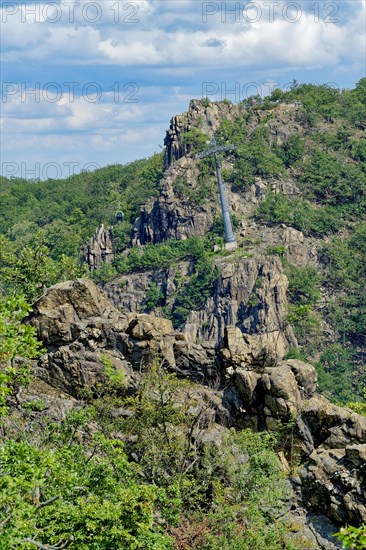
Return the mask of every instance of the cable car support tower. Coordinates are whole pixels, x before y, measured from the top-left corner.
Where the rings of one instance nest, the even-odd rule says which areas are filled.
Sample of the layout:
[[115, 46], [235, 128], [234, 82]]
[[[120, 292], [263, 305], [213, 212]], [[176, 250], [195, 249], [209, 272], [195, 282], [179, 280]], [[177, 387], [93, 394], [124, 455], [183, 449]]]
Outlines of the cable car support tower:
[[211, 147], [210, 149], [201, 153], [196, 156], [197, 159], [201, 159], [210, 156], [214, 156], [217, 176], [221, 207], [224, 224], [225, 236], [225, 248], [228, 250], [236, 250], [236, 242], [233, 230], [229, 207], [226, 192], [225, 185], [222, 179], [219, 153], [235, 149], [234, 145], [218, 146], [216, 143], [215, 137], [213, 136], [210, 143]]

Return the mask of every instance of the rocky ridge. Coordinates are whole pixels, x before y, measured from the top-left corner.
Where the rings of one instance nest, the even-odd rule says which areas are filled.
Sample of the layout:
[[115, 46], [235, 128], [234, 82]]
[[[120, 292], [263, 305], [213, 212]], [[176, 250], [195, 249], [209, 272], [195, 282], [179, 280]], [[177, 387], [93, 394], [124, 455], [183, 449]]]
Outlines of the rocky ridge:
[[[202, 308], [191, 311], [181, 331], [174, 330], [171, 321], [164, 318], [164, 309], [157, 307], [147, 314], [143, 305], [152, 281], [164, 296], [165, 310], [173, 307], [178, 286], [177, 279], [188, 277], [191, 267], [188, 261], [167, 268], [121, 276], [103, 286], [106, 296], [89, 281], [83, 280], [59, 284], [50, 289], [36, 302], [30, 322], [35, 326], [48, 351], [35, 367], [36, 381], [67, 397], [68, 406], [76, 404], [79, 393], [104, 383], [103, 357], [107, 356], [117, 370], [123, 372], [130, 392], [134, 392], [142, 367], [158, 356], [167, 369], [198, 383], [209, 404], [211, 428], [227, 429], [278, 430], [279, 423], [287, 427], [287, 454], [280, 457], [285, 470], [291, 472], [292, 496], [289, 503], [288, 522], [299, 522], [311, 548], [331, 549], [338, 547], [330, 535], [341, 524], [350, 523], [356, 525], [366, 521], [366, 419], [347, 409], [333, 405], [316, 393], [317, 377], [313, 366], [297, 360], [284, 359], [289, 348], [297, 345], [293, 330], [286, 320], [288, 282], [279, 256], [268, 255], [268, 248], [284, 246], [289, 263], [301, 267], [317, 264], [319, 242], [283, 225], [275, 228], [254, 223], [250, 216], [268, 186], [290, 197], [299, 193], [290, 172], [287, 180], [255, 178], [253, 185], [240, 194], [228, 189], [230, 206], [240, 221], [237, 231], [238, 251], [230, 255], [218, 255], [214, 261], [220, 272], [212, 293]], [[131, 245], [138, 247], [171, 239], [181, 240], [205, 236], [221, 212], [216, 194], [203, 200], [199, 193], [199, 166], [181, 136], [192, 128], [199, 128], [210, 137], [223, 120], [233, 120], [241, 108], [223, 102], [207, 105], [201, 101], [192, 101], [188, 113], [173, 118], [166, 137], [165, 171], [159, 187], [159, 195], [143, 206], [134, 227]], [[280, 144], [291, 135], [305, 132], [297, 107], [282, 105], [275, 117], [266, 121], [273, 141]], [[258, 110], [248, 123], [250, 132], [261, 123], [262, 115]]]
[[[209, 297], [203, 309], [191, 312], [182, 331], [190, 342], [205, 341], [213, 347], [223, 338], [225, 326], [236, 325], [249, 334], [263, 334], [283, 356], [288, 347], [296, 346], [296, 340], [290, 326], [285, 322], [287, 279], [283, 272], [281, 263], [277, 257], [271, 256], [247, 257], [234, 254], [232, 258], [218, 259], [217, 263], [220, 272], [211, 297]], [[165, 295], [168, 308], [173, 306], [176, 288], [177, 269], [182, 277], [188, 272], [189, 266], [181, 263], [178, 268], [125, 276], [119, 278], [106, 285], [106, 290], [111, 301], [124, 311], [137, 312], [143, 309], [144, 300], [151, 281], [155, 282]], [[161, 315], [161, 311], [154, 311], [154, 314]]]
[[[224, 327], [229, 324], [237, 326], [244, 332], [250, 334], [265, 334], [283, 350], [297, 345], [292, 330], [285, 321], [287, 306], [286, 294], [287, 280], [278, 258], [268, 256], [267, 252], [270, 247], [283, 246], [286, 250], [287, 261], [300, 267], [317, 264], [317, 240], [306, 237], [301, 232], [289, 227], [267, 227], [253, 222], [251, 216], [259, 200], [266, 193], [268, 185], [274, 190], [289, 196], [297, 195], [299, 191], [291, 177], [285, 181], [274, 178], [267, 179], [256, 177], [254, 183], [241, 194], [227, 188], [230, 207], [239, 220], [236, 236], [239, 247], [236, 253], [228, 257], [217, 257], [215, 261], [220, 273], [211, 296], [201, 308], [191, 312], [182, 330], [192, 342], [204, 341], [214, 346], [219, 344], [224, 334]], [[191, 100], [188, 112], [173, 118], [166, 136], [165, 171], [159, 185], [159, 195], [143, 206], [134, 226], [131, 246], [138, 247], [151, 243], [161, 243], [169, 239], [182, 240], [194, 237], [205, 237], [220, 216], [220, 207], [214, 179], [210, 185], [209, 196], [201, 197], [200, 167], [181, 136], [193, 128], [203, 131], [210, 138], [224, 120], [234, 120], [241, 112], [241, 107], [225, 102], [210, 103], [200, 100]], [[190, 266], [184, 262], [168, 269], [151, 271], [118, 277], [103, 287], [114, 304], [124, 312], [143, 312], [145, 308], [145, 298], [151, 283], [155, 283], [164, 300], [165, 309], [172, 309], [179, 284], [176, 279], [188, 278]], [[272, 141], [279, 144], [292, 135], [304, 132], [299, 109], [291, 105], [279, 105], [277, 116], [267, 121]], [[254, 110], [247, 122], [249, 131], [256, 129], [261, 123], [264, 114]], [[158, 307], [150, 312], [157, 316], [164, 316], [164, 311]]]
[[[116, 369], [124, 373], [129, 391], [133, 392], [143, 365], [148, 363], [155, 357], [160, 357], [166, 369], [200, 383], [210, 407], [212, 427], [216, 424], [229, 428], [277, 429], [279, 421], [292, 425], [288, 460], [282, 457], [284, 467], [288, 468], [289, 456], [297, 455], [304, 464], [293, 477], [294, 496], [316, 512], [325, 513], [336, 523], [358, 524], [366, 521], [365, 493], [366, 489], [366, 419], [347, 409], [335, 406], [316, 393], [316, 372], [312, 366], [297, 360], [284, 360], [279, 348], [261, 334], [243, 334], [238, 327], [227, 325], [221, 344], [216, 350], [206, 344], [201, 345], [189, 341], [184, 334], [174, 331], [170, 320], [139, 313], [121, 314], [106, 298], [90, 280], [79, 279], [73, 282], [61, 283], [50, 288], [34, 305], [34, 309], [29, 321], [35, 327], [47, 350], [33, 370], [41, 388], [49, 387], [66, 397], [71, 407], [84, 388], [95, 389], [105, 381], [103, 357], [107, 356]], [[335, 548], [329, 543], [319, 543], [322, 538], [318, 532], [318, 548]]]
[[[164, 143], [166, 147], [165, 156], [165, 171], [159, 187], [159, 196], [142, 207], [140, 217], [136, 220], [132, 243], [135, 245], [160, 242], [169, 238], [180, 239], [205, 235], [210, 229], [216, 216], [221, 212], [218, 197], [215, 192], [208, 202], [195, 199], [199, 186], [199, 169], [194, 155], [182, 139], [185, 133], [194, 128], [206, 134], [209, 140], [224, 120], [233, 120], [242, 113], [240, 107], [226, 102], [217, 102], [207, 105], [201, 100], [191, 100], [188, 112], [172, 118]], [[234, 213], [248, 215], [266, 191], [268, 185], [290, 197], [299, 193], [294, 181], [291, 177], [285, 181], [273, 178], [269, 180], [256, 176], [255, 181], [244, 193], [238, 193], [228, 189], [228, 199]], [[266, 122], [270, 131], [271, 140], [275, 143], [281, 144], [292, 135], [304, 133], [301, 116], [297, 108], [290, 105], [281, 105], [275, 118]], [[252, 132], [259, 127], [265, 114], [258, 111], [252, 113], [252, 117], [247, 121], [248, 131]], [[186, 185], [183, 193], [178, 190], [183, 179]]]

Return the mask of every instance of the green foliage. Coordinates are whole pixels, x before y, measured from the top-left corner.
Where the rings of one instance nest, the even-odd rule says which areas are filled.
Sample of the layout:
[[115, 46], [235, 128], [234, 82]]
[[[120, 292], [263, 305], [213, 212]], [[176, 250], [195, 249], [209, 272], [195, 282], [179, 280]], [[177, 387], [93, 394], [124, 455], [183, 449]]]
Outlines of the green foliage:
[[120, 430], [129, 435], [126, 442], [126, 452], [135, 457], [144, 474], [144, 481], [162, 487], [166, 495], [158, 500], [159, 511], [177, 545], [190, 534], [193, 548], [199, 539], [203, 548], [228, 548], [232, 549], [269, 548], [273, 549], [288, 548], [281, 525], [273, 523], [282, 508], [282, 500], [286, 495], [286, 486], [276, 453], [276, 440], [271, 434], [257, 434], [247, 431], [227, 436], [216, 445], [204, 444], [201, 435], [206, 424], [205, 413], [209, 405], [201, 394], [195, 391], [194, 385], [187, 381], [179, 381], [175, 375], [168, 373], [155, 361], [147, 370], [135, 395], [123, 403], [130, 413], [120, 424]]
[[319, 390], [325, 393], [334, 400], [344, 405], [353, 399], [354, 394], [354, 390], [352, 386], [353, 378], [354, 362], [355, 350], [350, 347], [344, 347], [341, 343], [337, 342], [329, 345], [321, 355], [319, 361], [315, 365], [318, 375], [318, 380]]
[[305, 140], [296, 134], [289, 137], [287, 141], [275, 148], [275, 152], [282, 161], [287, 168], [294, 165], [298, 161], [303, 158], [304, 153], [305, 149]]
[[[287, 489], [276, 452], [276, 439], [270, 434], [254, 434], [249, 431], [224, 435], [212, 445], [202, 437], [208, 421], [207, 412], [211, 407], [210, 400], [191, 383], [167, 372], [156, 360], [144, 370], [134, 394], [127, 396], [114, 385], [122, 386], [110, 356], [101, 356], [107, 378], [107, 391], [88, 398], [89, 402], [68, 412], [65, 419], [57, 423], [52, 423], [40, 406], [30, 403], [26, 414], [39, 415], [39, 424], [33, 421], [32, 430], [25, 430], [20, 438], [3, 440], [0, 447], [0, 545], [8, 550], [67, 546], [70, 550], [95, 548], [101, 550], [124, 549], [171, 550], [190, 539], [192, 548], [260, 550], [264, 548], [295, 550], [295, 546], [287, 541], [286, 530], [277, 519], [281, 513]], [[124, 412], [116, 416], [116, 410]]]
[[183, 199], [188, 198], [189, 194], [191, 193], [191, 189], [186, 178], [187, 177], [183, 177], [177, 176], [179, 177], [176, 177], [173, 183], [173, 188], [174, 192], [179, 198]]
[[310, 267], [300, 268], [285, 262], [285, 271], [289, 281], [288, 294], [289, 304], [287, 317], [286, 319], [293, 327], [298, 340], [301, 345], [306, 345], [309, 352], [311, 347], [316, 349], [319, 344], [319, 335], [320, 319], [314, 309], [320, 298], [320, 293], [319, 289], [320, 279], [315, 267]]
[[339, 218], [335, 210], [330, 207], [315, 207], [309, 202], [301, 198], [290, 199], [280, 193], [275, 193], [269, 188], [265, 197], [259, 204], [254, 214], [254, 219], [272, 225], [276, 225], [282, 223], [292, 226], [308, 235], [321, 236], [336, 232], [339, 228]]
[[287, 354], [286, 353], [285, 359], [297, 359], [305, 362], [308, 360], [307, 359], [306, 355], [301, 352], [299, 348], [290, 348]]
[[101, 265], [99, 269], [93, 271], [91, 275], [92, 279], [97, 283], [102, 283], [110, 281], [118, 275], [118, 271], [115, 266], [110, 263], [105, 262]]
[[30, 308], [22, 295], [1, 300], [0, 303], [0, 416], [7, 412], [6, 401], [7, 397], [16, 393], [20, 386], [28, 385], [30, 372], [27, 360], [39, 357], [42, 351], [41, 346], [36, 337], [36, 330], [32, 327], [21, 322], [30, 310]]
[[266, 254], [269, 255], [277, 255], [281, 258], [285, 258], [287, 251], [286, 247], [282, 245], [274, 245], [272, 246], [268, 246], [266, 250]]
[[42, 412], [46, 407], [45, 403], [40, 399], [34, 399], [32, 400], [27, 402], [23, 404], [23, 409], [30, 411], [37, 412]]
[[351, 402], [345, 403], [347, 407], [352, 409], [353, 410], [358, 414], [365, 416], [366, 416], [366, 386], [363, 390], [363, 399], [361, 403], [361, 401], [355, 402]]
[[352, 163], [338, 160], [336, 156], [317, 150], [313, 154], [308, 162], [304, 165], [302, 174], [300, 176], [300, 182], [306, 197], [325, 205], [336, 206], [341, 212], [352, 214], [365, 211], [366, 203], [365, 197], [366, 193], [366, 175], [356, 166]]
[[18, 242], [11, 242], [5, 237], [0, 234], [0, 295], [11, 295], [15, 293], [24, 295], [30, 303], [42, 293], [44, 287], [49, 286], [58, 282], [85, 275], [85, 267], [81, 265], [78, 260], [62, 255], [57, 262], [51, 258], [48, 247], [44, 243], [43, 239], [38, 235], [31, 239], [28, 244], [24, 245]]
[[269, 99], [276, 101], [280, 101], [290, 103], [295, 101], [300, 102], [301, 106], [300, 110], [304, 122], [310, 126], [314, 126], [319, 122], [324, 121], [329, 123], [333, 123], [340, 119], [355, 127], [362, 128], [366, 127], [366, 105], [364, 85], [364, 78], [357, 83], [355, 90], [340, 90], [327, 85], [318, 85], [309, 84], [295, 85], [289, 92], [285, 92], [275, 89]]
[[321, 321], [320, 317], [314, 311], [310, 305], [290, 304], [288, 307], [288, 313], [286, 319], [287, 322], [293, 326], [298, 342], [300, 345], [305, 347], [309, 354], [314, 353], [318, 350], [321, 343], [321, 335], [320, 331]]
[[126, 389], [126, 382], [125, 373], [123, 370], [117, 369], [114, 366], [111, 358], [106, 353], [100, 357], [100, 361], [104, 368], [104, 373], [106, 377], [106, 383], [103, 384], [102, 394], [106, 393], [111, 394], [122, 392]]
[[185, 132], [180, 135], [180, 140], [182, 144], [186, 149], [187, 153], [197, 153], [203, 150], [208, 147], [209, 137], [204, 133], [195, 127], [191, 127], [188, 131]]
[[[365, 136], [363, 139], [359, 140], [355, 140], [352, 144], [352, 156], [354, 160], [363, 162], [364, 164], [366, 161], [366, 141]], [[363, 164], [363, 168], [364, 170], [364, 166]]]
[[178, 261], [197, 261], [206, 257], [208, 244], [202, 239], [194, 237], [189, 239], [180, 241], [170, 240], [163, 243], [153, 244], [149, 244], [143, 247], [136, 247], [131, 249], [128, 255], [118, 258], [115, 263], [116, 267], [120, 273], [130, 273], [134, 272], [168, 268]]
[[207, 108], [211, 106], [211, 102], [207, 96], [204, 98], [202, 98], [201, 102], [203, 107]]
[[78, 260], [81, 245], [94, 234], [96, 227], [103, 223], [107, 225], [114, 221], [119, 201], [126, 215], [126, 220], [119, 229], [119, 237], [125, 243], [129, 235], [131, 224], [138, 215], [142, 204], [157, 193], [157, 187], [163, 171], [163, 152], [148, 158], [124, 165], [113, 165], [91, 172], [84, 172], [62, 180], [30, 181], [19, 178], [7, 179], [1, 177], [0, 196], [0, 232], [6, 235], [11, 241], [15, 241], [17, 246], [29, 244], [33, 235], [37, 233], [52, 259], [58, 261], [64, 256]]
[[133, 467], [128, 462], [120, 442], [96, 437], [92, 454], [76, 443], [45, 449], [38, 449], [27, 443], [8, 441], [0, 447], [1, 494], [0, 505], [4, 516], [0, 538], [3, 547], [11, 550], [17, 548], [31, 549], [38, 545], [59, 545], [69, 542], [68, 547], [87, 550], [91, 548], [106, 549], [118, 548], [135, 549], [143, 547], [149, 549], [172, 548], [168, 538], [158, 531], [156, 524], [153, 528], [153, 512], [158, 493], [154, 487], [138, 482]]
[[[225, 233], [224, 226], [224, 222], [222, 214], [221, 214], [215, 218], [212, 226], [208, 235], [208, 238], [211, 240], [212, 236], [217, 237], [224, 237]], [[232, 211], [230, 215], [232, 224], [234, 230], [238, 229], [238, 228], [240, 224], [240, 220], [238, 216], [233, 212]]]
[[220, 126], [217, 132], [218, 141], [222, 143], [233, 143], [235, 146], [233, 168], [224, 172], [224, 180], [230, 183], [234, 191], [245, 191], [254, 181], [254, 176], [268, 177], [273, 176], [280, 177], [284, 175], [284, 165], [281, 158], [274, 153], [271, 148], [270, 134], [268, 126], [262, 126], [257, 128], [248, 136], [245, 114], [234, 121], [224, 121]]
[[153, 280], [149, 286], [146, 296], [144, 304], [144, 308], [146, 312], [150, 312], [154, 309], [162, 305], [164, 298], [164, 294], [157, 284]]
[[347, 394], [342, 398], [351, 401], [353, 387], [353, 396], [362, 395], [362, 389], [366, 383], [363, 366], [364, 362], [362, 351], [357, 353], [356, 349], [363, 350], [365, 345], [366, 315], [366, 248], [365, 244], [366, 232], [366, 222], [362, 222], [357, 225], [349, 238], [335, 239], [329, 243], [323, 248], [322, 257], [324, 268], [324, 278], [323, 283], [333, 296], [327, 305], [325, 312], [325, 318], [334, 331], [334, 340], [349, 353], [349, 357], [335, 362], [333, 372], [339, 378], [343, 378]]
[[337, 533], [335, 535], [342, 544], [343, 548], [346, 548], [352, 550], [363, 550], [366, 546], [366, 525], [363, 524], [359, 527], [348, 526], [344, 527]]
[[348, 238], [335, 238], [324, 246], [321, 257], [324, 271], [322, 283], [331, 297], [324, 308], [323, 315], [328, 325], [333, 331], [332, 343], [324, 348], [317, 366], [320, 387], [324, 391], [328, 391], [332, 399], [345, 403], [361, 397], [366, 381], [363, 350], [365, 345], [365, 331], [366, 325], [365, 306], [366, 248], [364, 244], [366, 235], [366, 222], [361, 222], [355, 226], [353, 231]]
[[289, 264], [285, 270], [289, 280], [289, 286], [288, 291], [289, 299], [292, 304], [315, 306], [320, 299], [320, 293], [319, 289], [320, 279], [317, 269], [312, 266], [302, 268]]
[[[116, 258], [114, 265], [117, 271], [121, 274], [150, 270], [155, 271], [168, 269], [179, 262], [186, 261], [190, 262], [190, 274], [188, 279], [179, 283], [179, 287], [172, 310], [165, 312], [165, 316], [170, 317], [175, 327], [180, 327], [185, 321], [190, 311], [201, 308], [210, 294], [218, 274], [209, 252], [210, 245], [208, 241], [195, 237], [180, 241], [170, 240], [156, 245], [151, 244], [138, 248], [132, 248], [128, 255], [122, 255]], [[164, 294], [161, 288], [159, 289], [153, 280], [147, 292], [143, 306], [146, 311], [150, 311], [156, 307], [164, 306]], [[99, 271], [95, 274], [105, 281], [104, 274]]]
[[178, 328], [183, 325], [189, 315], [190, 311], [200, 309], [211, 294], [213, 290], [214, 284], [218, 276], [218, 271], [214, 264], [212, 259], [206, 255], [195, 263], [194, 272], [187, 283], [183, 285], [178, 294], [174, 303], [171, 316], [174, 328]]
[[191, 531], [192, 543], [195, 535], [202, 542], [198, 547], [210, 549], [239, 549], [243, 550], [269, 548], [273, 549], [290, 548], [281, 531], [281, 526], [274, 521], [281, 511], [281, 500], [286, 494], [284, 480], [274, 448], [275, 444], [274, 438], [268, 434], [254, 434], [248, 430], [225, 438], [219, 448], [209, 447], [205, 449], [199, 481], [205, 487], [209, 488], [211, 483], [211, 504], [206, 511], [198, 510], [194, 515], [195, 522]]

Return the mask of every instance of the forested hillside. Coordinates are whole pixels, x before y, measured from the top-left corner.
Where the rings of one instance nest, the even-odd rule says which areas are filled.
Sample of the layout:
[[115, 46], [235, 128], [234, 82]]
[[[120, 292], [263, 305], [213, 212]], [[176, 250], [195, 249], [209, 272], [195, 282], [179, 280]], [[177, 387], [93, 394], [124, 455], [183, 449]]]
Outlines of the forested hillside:
[[[353, 90], [340, 91], [324, 86], [294, 84], [290, 92], [275, 91], [268, 98], [253, 97], [241, 103], [239, 113], [234, 119], [222, 121], [216, 133], [219, 143], [233, 143], [237, 149], [225, 159], [224, 178], [233, 191], [243, 197], [258, 176], [268, 182], [268, 191], [251, 214], [256, 223], [272, 226], [286, 224], [317, 240], [318, 264], [300, 268], [287, 263], [285, 247], [268, 246], [267, 253], [280, 255], [290, 282], [288, 318], [295, 328], [301, 350], [290, 351], [296, 356], [308, 357], [317, 363], [321, 389], [342, 403], [362, 398], [365, 384], [366, 271], [366, 79], [362, 79]], [[214, 272], [211, 267], [213, 243], [220, 243], [222, 227], [219, 217], [200, 242], [176, 246], [173, 240], [170, 248], [159, 244], [141, 254], [134, 250], [126, 255], [132, 225], [148, 198], [156, 196], [163, 171], [163, 153], [125, 166], [115, 165], [62, 180], [34, 181], [1, 178], [0, 214], [2, 291], [6, 296], [14, 289], [25, 293], [27, 300], [33, 300], [45, 286], [86, 273], [86, 266], [81, 264], [81, 250], [99, 224], [114, 225], [115, 263], [96, 275], [97, 280], [105, 280], [121, 274], [152, 268], [166, 268], [180, 260], [190, 259], [195, 262], [197, 275], [192, 284], [183, 286], [171, 313], [166, 307], [164, 315], [171, 315], [176, 326], [184, 322], [190, 310], [203, 300], [212, 287]], [[201, 162], [198, 186], [192, 191], [183, 177], [175, 181], [175, 193], [184, 201], [203, 205], [216, 197], [216, 186], [212, 161], [207, 159]], [[296, 102], [299, 106], [299, 130], [278, 142], [271, 134], [270, 126], [282, 105]], [[199, 128], [193, 127], [182, 135], [182, 144], [190, 156], [205, 147], [209, 137]], [[292, 196], [273, 191], [272, 181], [294, 181], [299, 193]], [[144, 310], [164, 304], [164, 295], [152, 284]], [[122, 224], [115, 225], [115, 213], [120, 206], [127, 216]], [[234, 225], [238, 226], [241, 216], [234, 214]], [[261, 123], [252, 125], [259, 113]]]
[[[343, 524], [354, 524], [340, 536], [349, 548], [362, 548], [365, 540], [364, 477], [365, 419], [316, 395], [316, 366], [321, 392], [333, 401], [365, 414], [366, 298], [366, 78], [352, 90], [337, 90], [324, 86], [294, 84], [289, 92], [275, 90], [269, 98], [251, 97], [239, 104], [194, 100], [189, 112], [172, 120], [164, 152], [124, 166], [116, 165], [58, 180], [0, 179], [0, 429], [4, 440], [0, 447], [0, 546], [12, 550], [101, 549], [301, 550], [307, 548], [336, 548], [334, 534]], [[196, 153], [206, 148], [214, 125], [217, 143], [236, 146], [222, 157], [223, 174], [228, 188], [238, 246], [236, 252], [225, 251], [213, 159], [196, 160]], [[86, 246], [100, 223], [111, 228], [114, 260], [92, 274], [83, 260]], [[87, 278], [92, 277], [109, 295], [110, 300]], [[115, 214], [121, 208], [126, 218], [118, 224]], [[309, 519], [307, 505], [318, 515]]]
[[128, 244], [131, 226], [138, 214], [141, 206], [149, 197], [157, 194], [158, 183], [163, 170], [163, 154], [157, 154], [152, 157], [125, 165], [114, 165], [91, 172], [84, 172], [64, 180], [33, 181], [16, 178], [10, 179], [0, 177], [0, 220], [1, 248], [0, 257], [2, 276], [3, 293], [8, 294], [12, 288], [26, 293], [26, 297], [31, 301], [38, 296], [44, 285], [48, 285], [87, 273], [87, 266], [83, 265], [82, 251], [100, 223], [108, 225], [115, 223], [116, 210], [122, 208], [125, 214], [125, 222], [118, 227], [120, 246]]

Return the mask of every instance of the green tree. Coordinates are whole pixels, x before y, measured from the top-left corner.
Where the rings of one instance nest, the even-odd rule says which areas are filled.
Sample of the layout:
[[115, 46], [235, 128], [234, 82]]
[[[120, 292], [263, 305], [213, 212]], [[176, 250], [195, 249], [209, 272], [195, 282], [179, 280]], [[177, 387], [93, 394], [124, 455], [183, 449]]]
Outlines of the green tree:
[[364, 524], [359, 527], [348, 526], [344, 527], [337, 533], [335, 535], [342, 544], [342, 547], [347, 549], [354, 550], [363, 550], [366, 546], [366, 525]]
[[37, 358], [41, 353], [41, 343], [37, 340], [35, 329], [29, 325], [24, 324], [22, 321], [31, 309], [22, 295], [1, 300], [0, 303], [0, 416], [5, 414], [7, 409], [6, 404], [7, 397], [15, 394], [20, 387], [28, 384], [30, 377], [30, 368], [27, 360]]
[[55, 446], [48, 449], [38, 449], [27, 443], [10, 441], [0, 446], [0, 506], [2, 513], [0, 540], [4, 548], [13, 549], [53, 548], [64, 545], [71, 549], [86, 550], [97, 548], [101, 550], [111, 550], [116, 548], [157, 550], [171, 548], [170, 540], [153, 523], [153, 513], [157, 496], [157, 488], [139, 482], [133, 467], [128, 462], [121, 442], [106, 439], [100, 436], [95, 438], [94, 445], [88, 450], [72, 441], [69, 445]]
[[23, 294], [30, 303], [42, 294], [44, 288], [61, 281], [85, 275], [85, 268], [81, 265], [79, 260], [63, 255], [56, 261], [52, 259], [49, 253], [49, 249], [44, 243], [43, 238], [37, 235], [27, 244], [15, 243], [10, 241], [5, 237], [0, 234], [0, 277], [1, 281], [0, 294], [6, 296], [16, 294]]
[[194, 152], [196, 153], [208, 147], [209, 137], [204, 133], [195, 127], [191, 127], [188, 131], [181, 134], [180, 139], [182, 145], [186, 147], [187, 152]]

